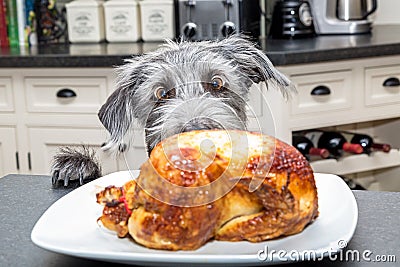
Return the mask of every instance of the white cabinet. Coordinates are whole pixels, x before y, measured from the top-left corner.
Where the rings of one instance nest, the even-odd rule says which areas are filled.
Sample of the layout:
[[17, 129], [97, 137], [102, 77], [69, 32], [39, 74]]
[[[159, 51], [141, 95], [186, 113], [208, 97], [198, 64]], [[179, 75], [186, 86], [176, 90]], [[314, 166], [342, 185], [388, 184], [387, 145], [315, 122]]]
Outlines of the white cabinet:
[[351, 70], [339, 70], [330, 72], [294, 75], [291, 78], [297, 85], [298, 94], [292, 99], [290, 110], [293, 118], [302, 116], [304, 114], [309, 114], [313, 115], [317, 112], [325, 116], [330, 117], [333, 111], [347, 110], [351, 109], [354, 102], [352, 83], [352, 79], [353, 75]]
[[24, 76], [24, 85], [27, 111], [31, 113], [67, 113], [90, 114], [96, 114], [99, 108], [103, 103], [107, 95], [107, 77], [81, 77], [73, 76], [69, 77], [58, 75], [54, 77], [46, 77]]
[[73, 148], [78, 148], [83, 145], [87, 146], [96, 151], [96, 157], [100, 160], [103, 174], [108, 173], [118, 170], [117, 160], [108, 153], [103, 152], [100, 148], [102, 143], [106, 140], [107, 134], [105, 130], [80, 127], [81, 128], [43, 128], [33, 127], [28, 129], [29, 143], [30, 143], [29, 162], [32, 173], [39, 174], [49, 174], [51, 161], [53, 157], [58, 151], [61, 146], [67, 146]]
[[375, 106], [391, 104], [400, 104], [400, 86], [396, 86], [396, 80], [400, 79], [400, 61], [399, 65], [391, 66], [365, 68], [365, 102], [366, 106]]
[[[271, 134], [291, 144], [292, 132], [316, 128], [350, 130], [368, 133], [380, 141], [391, 143], [393, 148], [389, 154], [375, 153], [371, 155], [356, 155], [336, 160], [323, 160], [312, 162], [314, 170], [320, 172], [329, 172], [348, 176], [370, 184], [371, 189], [400, 191], [400, 154], [398, 149], [400, 145], [400, 86], [383, 86], [388, 79], [400, 79], [400, 56], [383, 57], [299, 65], [285, 66], [278, 68], [296, 84], [299, 92], [286, 102], [279, 91], [255, 86], [251, 90], [249, 113], [249, 129]], [[89, 145], [97, 151], [97, 155], [102, 159], [103, 174], [128, 168], [137, 169], [147, 158], [143, 135], [143, 131], [136, 129], [130, 151], [126, 156], [117, 158], [101, 151], [100, 147], [107, 138], [107, 133], [97, 118], [97, 111], [114, 89], [115, 81], [115, 71], [111, 68], [43, 68], [39, 69], [0, 69], [0, 176], [11, 173], [49, 174], [50, 162], [57, 148], [64, 145], [71, 146]]]
[[315, 171], [339, 174], [356, 179], [371, 189], [400, 191], [400, 141], [398, 133], [400, 129], [400, 86], [398, 82], [400, 78], [400, 56], [393, 56], [353, 60], [286, 66], [280, 68], [297, 86], [298, 94], [286, 103], [275, 90], [269, 90], [264, 94], [271, 108], [276, 128], [276, 136], [291, 144], [292, 132], [317, 128], [339, 130], [343, 130], [366, 133], [374, 137], [376, 141], [387, 142], [391, 144], [393, 148], [389, 153], [374, 152], [370, 155], [351, 155], [338, 159], [320, 160], [311, 162]]
[[58, 147], [65, 146], [79, 146], [84, 144], [94, 148], [99, 158], [104, 162], [102, 166], [104, 174], [119, 170], [118, 159], [102, 152], [100, 148], [107, 138], [107, 134], [97, 117], [97, 112], [108, 96], [114, 90], [115, 76], [113, 68], [57, 68], [19, 69], [0, 69], [0, 177], [9, 173], [36, 174], [49, 174], [51, 160]]
[[0, 127], [0, 174], [13, 173], [17, 173], [19, 168], [18, 155], [17, 153], [16, 140], [15, 128], [9, 127]]
[[12, 78], [9, 76], [0, 76], [0, 112], [13, 112], [14, 110], [13, 92], [12, 85]]
[[1, 174], [10, 173], [18, 173], [20, 167], [19, 165], [17, 148], [16, 133], [17, 133], [16, 129], [15, 120], [16, 120], [15, 109], [14, 94], [12, 84], [12, 77], [8, 74], [4, 73], [0, 73], [0, 142], [0, 178]]

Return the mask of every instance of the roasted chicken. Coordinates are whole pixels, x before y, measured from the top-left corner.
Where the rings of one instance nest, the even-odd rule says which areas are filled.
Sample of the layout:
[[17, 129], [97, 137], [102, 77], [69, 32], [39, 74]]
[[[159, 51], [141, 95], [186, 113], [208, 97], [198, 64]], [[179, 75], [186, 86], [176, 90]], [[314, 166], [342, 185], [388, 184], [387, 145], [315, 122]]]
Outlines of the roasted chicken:
[[157, 145], [152, 152], [149, 159], [141, 167], [139, 177], [126, 183], [123, 187], [110, 186], [97, 194], [97, 202], [104, 205], [103, 214], [99, 219], [105, 227], [116, 232], [120, 238], [129, 235], [138, 243], [150, 248], [173, 250], [195, 250], [210, 240], [239, 241], [244, 240], [256, 242], [299, 233], [318, 216], [318, 204], [317, 193], [312, 170], [306, 159], [293, 147], [270, 136], [243, 131], [210, 130], [186, 132], [166, 139]]

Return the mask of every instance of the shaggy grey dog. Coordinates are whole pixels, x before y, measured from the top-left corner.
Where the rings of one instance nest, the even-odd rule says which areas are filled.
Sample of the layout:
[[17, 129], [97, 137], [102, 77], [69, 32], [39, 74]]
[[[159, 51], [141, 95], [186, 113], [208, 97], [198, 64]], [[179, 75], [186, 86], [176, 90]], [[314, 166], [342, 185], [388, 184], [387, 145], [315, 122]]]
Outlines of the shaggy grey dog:
[[[253, 83], [270, 80], [287, 96], [294, 87], [287, 78], [274, 68], [267, 56], [246, 38], [237, 35], [218, 41], [186, 42], [178, 42], [168, 41], [156, 51], [127, 60], [125, 64], [117, 69], [118, 75], [117, 89], [111, 94], [99, 112], [99, 119], [110, 134], [110, 140], [103, 146], [104, 150], [123, 150], [131, 140], [134, 123], [145, 129], [145, 141], [148, 153], [163, 139], [174, 134], [187, 131], [203, 129], [238, 129], [245, 130], [247, 121], [246, 106], [249, 95], [249, 89]], [[81, 151], [63, 150], [54, 159], [52, 168], [53, 184], [60, 180], [64, 180], [64, 185], [68, 185], [69, 180], [79, 180], [81, 185], [85, 180], [97, 178], [100, 174], [100, 170], [97, 164], [89, 159], [93, 157], [87, 150]]]

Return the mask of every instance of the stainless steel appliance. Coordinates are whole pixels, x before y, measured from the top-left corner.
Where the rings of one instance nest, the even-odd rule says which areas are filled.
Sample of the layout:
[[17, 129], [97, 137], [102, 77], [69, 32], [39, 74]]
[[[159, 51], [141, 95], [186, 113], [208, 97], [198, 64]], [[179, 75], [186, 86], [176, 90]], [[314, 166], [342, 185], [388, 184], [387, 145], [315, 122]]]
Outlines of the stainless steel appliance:
[[312, 15], [311, 14], [309, 3], [307, 1], [299, 0], [282, 0], [275, 3], [269, 35], [273, 38], [288, 38], [307, 37], [314, 36], [315, 34]]
[[[317, 34], [350, 34], [367, 33], [371, 31], [372, 26], [372, 22], [369, 18], [370, 15], [377, 10], [377, 0], [369, 0], [371, 1], [363, 0], [309, 0], [314, 21], [315, 30]], [[368, 5], [371, 8], [368, 10]]]
[[261, 12], [259, 0], [179, 0], [176, 2], [177, 26], [176, 32], [185, 39], [194, 40], [203, 40], [220, 39], [236, 32], [246, 34], [258, 39], [260, 34], [260, 26]]
[[377, 0], [371, 1], [371, 7], [368, 11], [368, 0], [338, 0], [337, 5], [337, 15], [339, 19], [348, 21], [351, 20], [365, 20], [370, 15], [377, 10]]

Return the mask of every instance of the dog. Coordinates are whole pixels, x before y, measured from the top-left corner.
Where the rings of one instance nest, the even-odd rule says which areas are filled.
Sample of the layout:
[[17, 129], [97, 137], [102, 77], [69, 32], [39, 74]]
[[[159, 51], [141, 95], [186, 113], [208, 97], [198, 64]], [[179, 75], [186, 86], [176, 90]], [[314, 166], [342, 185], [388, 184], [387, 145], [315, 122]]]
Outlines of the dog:
[[[98, 117], [110, 135], [108, 142], [101, 148], [106, 151], [113, 151], [124, 150], [131, 140], [132, 132], [135, 124], [143, 128], [145, 132], [145, 142], [148, 154], [163, 139], [172, 135], [187, 131], [209, 129], [246, 130], [247, 117], [246, 106], [249, 96], [249, 90], [253, 83], [257, 83], [269, 81], [274, 83], [281, 91], [284, 97], [288, 97], [295, 88], [288, 78], [277, 70], [265, 54], [247, 37], [240, 35], [233, 35], [221, 40], [193, 42], [181, 40], [176, 42], [168, 40], [157, 50], [144, 55], [127, 59], [122, 66], [117, 67], [118, 76], [115, 90], [108, 98], [103, 106], [99, 109]], [[100, 166], [96, 161], [93, 152], [86, 148], [81, 151], [63, 147], [60, 152], [54, 157], [51, 170], [53, 186], [59, 180], [64, 180], [64, 186], [68, 186], [69, 180], [78, 180], [80, 185], [87, 181], [95, 179], [101, 176]]]

